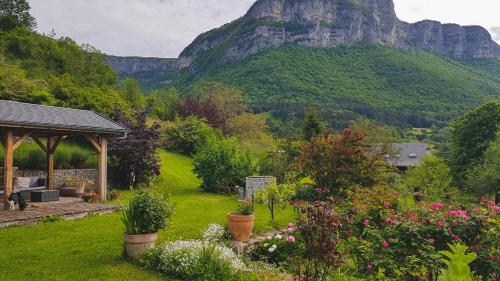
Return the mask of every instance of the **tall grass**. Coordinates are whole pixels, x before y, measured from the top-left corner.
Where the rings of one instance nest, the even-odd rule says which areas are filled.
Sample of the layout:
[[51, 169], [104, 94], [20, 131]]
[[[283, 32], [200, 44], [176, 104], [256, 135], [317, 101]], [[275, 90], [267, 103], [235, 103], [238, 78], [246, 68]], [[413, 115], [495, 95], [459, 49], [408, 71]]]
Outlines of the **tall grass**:
[[[54, 162], [57, 167], [60, 163], [63, 168], [72, 168], [76, 160], [81, 159], [86, 159], [86, 168], [96, 168], [98, 160], [97, 154], [90, 148], [75, 142], [64, 141], [58, 145], [54, 157]], [[14, 153], [14, 166], [19, 168], [21, 170], [41, 170], [46, 169], [47, 161], [45, 152], [33, 141], [28, 141], [19, 146]], [[4, 156], [4, 149], [0, 145], [0, 165], [3, 166]]]

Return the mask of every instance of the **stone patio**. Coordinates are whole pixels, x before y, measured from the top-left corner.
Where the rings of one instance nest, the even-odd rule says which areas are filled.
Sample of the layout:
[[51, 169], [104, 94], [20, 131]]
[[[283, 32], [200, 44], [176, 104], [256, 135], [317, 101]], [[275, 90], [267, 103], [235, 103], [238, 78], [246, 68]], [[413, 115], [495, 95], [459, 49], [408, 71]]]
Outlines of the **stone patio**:
[[0, 228], [13, 225], [28, 224], [36, 224], [39, 220], [52, 215], [56, 215], [65, 219], [74, 219], [84, 217], [90, 214], [103, 213], [111, 213], [120, 207], [113, 205], [86, 203], [80, 200], [75, 203], [73, 198], [69, 198], [61, 197], [59, 201], [38, 203], [40, 202], [28, 202], [28, 207], [23, 211], [18, 210], [12, 211], [8, 211], [0, 210]]

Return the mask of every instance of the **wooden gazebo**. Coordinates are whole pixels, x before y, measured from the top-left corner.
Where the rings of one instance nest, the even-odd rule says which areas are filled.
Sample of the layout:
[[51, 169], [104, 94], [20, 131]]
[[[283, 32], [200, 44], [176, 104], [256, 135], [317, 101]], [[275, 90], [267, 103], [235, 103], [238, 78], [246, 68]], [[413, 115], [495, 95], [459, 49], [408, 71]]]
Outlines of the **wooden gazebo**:
[[106, 201], [107, 183], [107, 142], [110, 137], [127, 137], [128, 129], [100, 115], [90, 111], [39, 105], [0, 100], [0, 141], [4, 149], [4, 208], [8, 208], [7, 199], [13, 191], [13, 152], [28, 138], [32, 138], [47, 155], [46, 189], [53, 189], [54, 165], [54, 154], [60, 141], [71, 135], [80, 135], [86, 138], [99, 154], [98, 169], [98, 188], [101, 201]]

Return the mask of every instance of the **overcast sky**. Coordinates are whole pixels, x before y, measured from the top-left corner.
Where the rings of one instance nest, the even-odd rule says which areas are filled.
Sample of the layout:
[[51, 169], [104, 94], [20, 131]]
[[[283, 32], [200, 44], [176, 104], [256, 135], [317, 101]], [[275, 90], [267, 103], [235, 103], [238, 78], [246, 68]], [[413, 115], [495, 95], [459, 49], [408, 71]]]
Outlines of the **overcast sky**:
[[[88, 43], [108, 54], [128, 56], [176, 57], [197, 35], [242, 16], [255, 0], [29, 0], [32, 7], [32, 14], [37, 20], [39, 32], [48, 33], [54, 30], [57, 35], [71, 37], [79, 43]], [[398, 17], [403, 20], [413, 22], [425, 19], [432, 19], [447, 23], [457, 23], [463, 25], [480, 25], [490, 30], [495, 39], [500, 43], [500, 0], [394, 0]]]

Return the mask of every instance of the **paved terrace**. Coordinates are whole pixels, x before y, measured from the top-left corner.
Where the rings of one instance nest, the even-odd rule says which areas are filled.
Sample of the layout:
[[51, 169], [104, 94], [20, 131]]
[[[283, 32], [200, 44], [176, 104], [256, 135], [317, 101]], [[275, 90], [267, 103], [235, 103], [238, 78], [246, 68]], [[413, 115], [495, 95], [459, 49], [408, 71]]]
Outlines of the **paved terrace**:
[[23, 211], [18, 210], [12, 211], [5, 211], [0, 209], [0, 228], [13, 225], [28, 224], [36, 224], [39, 220], [49, 216], [56, 215], [66, 219], [72, 219], [84, 217], [90, 214], [103, 213], [110, 213], [115, 211], [119, 207], [114, 205], [84, 203], [83, 201], [74, 202], [72, 198], [67, 198], [61, 197], [59, 201], [38, 203], [39, 202], [28, 202], [28, 207]]

